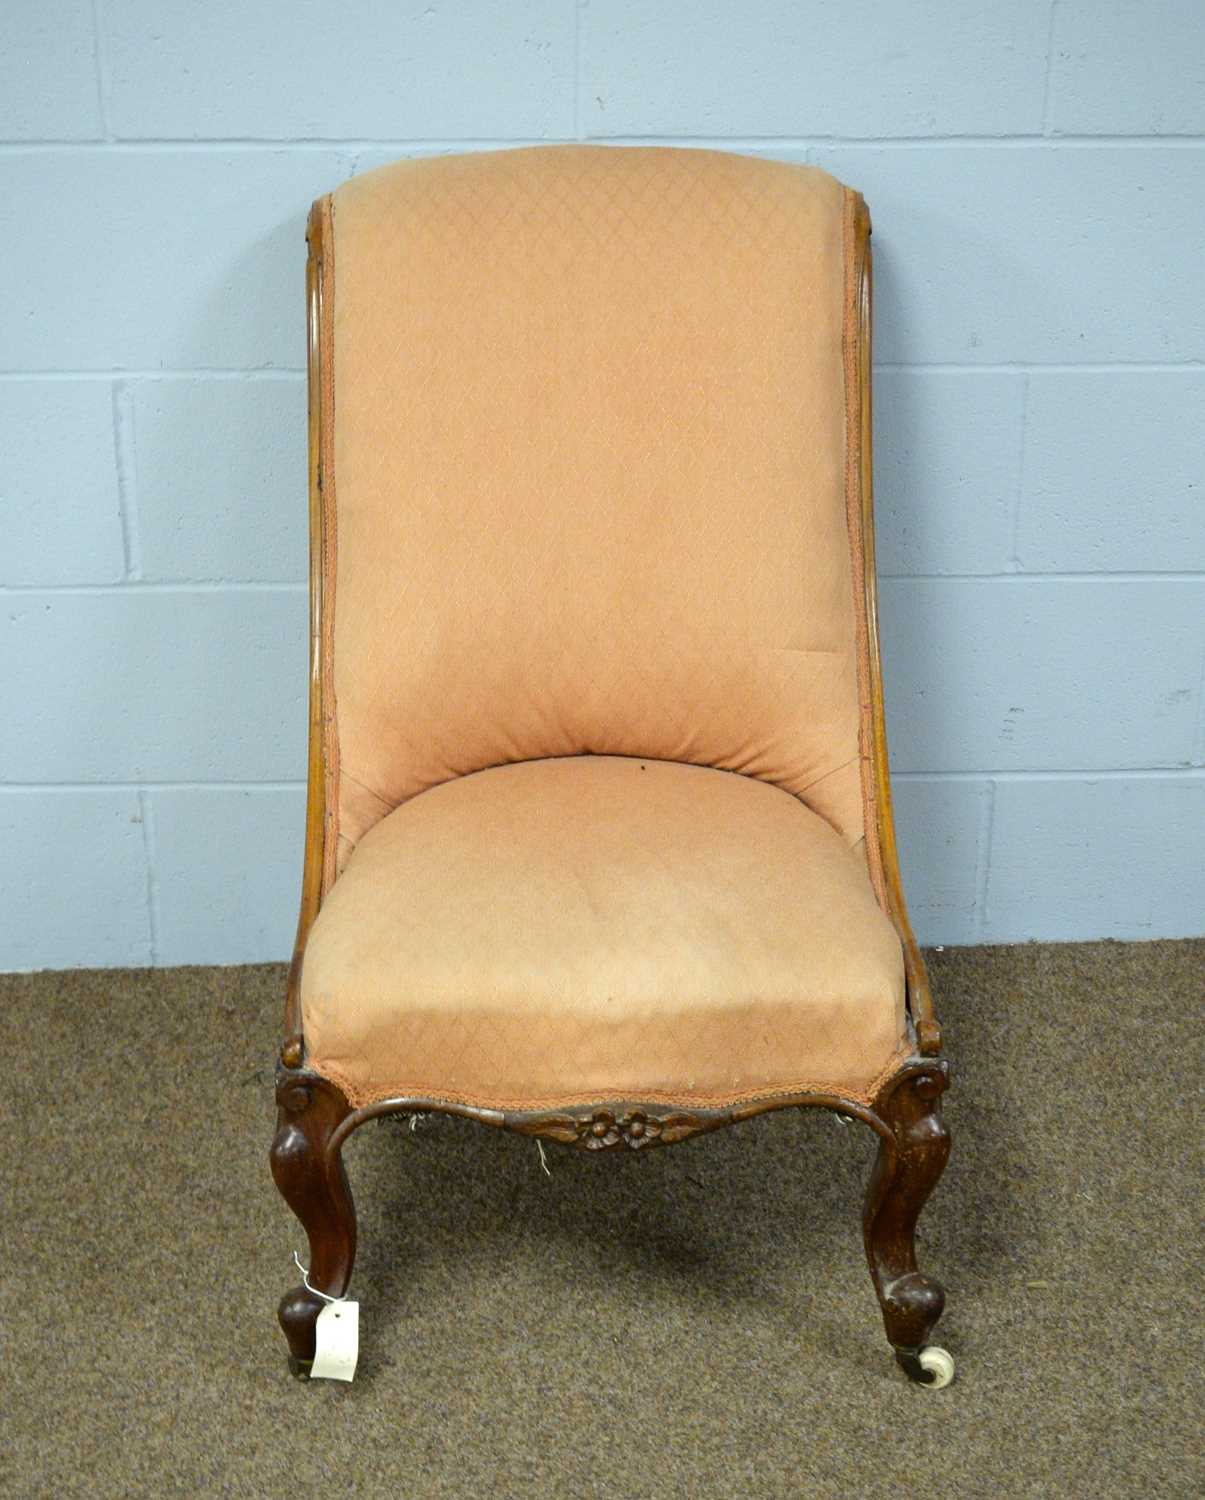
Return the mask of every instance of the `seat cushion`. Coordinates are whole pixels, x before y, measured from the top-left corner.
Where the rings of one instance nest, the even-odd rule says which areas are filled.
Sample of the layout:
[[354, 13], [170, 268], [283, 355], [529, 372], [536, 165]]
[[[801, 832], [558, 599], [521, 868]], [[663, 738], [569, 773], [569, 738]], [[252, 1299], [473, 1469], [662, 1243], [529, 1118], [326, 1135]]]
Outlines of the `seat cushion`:
[[424, 791], [384, 818], [361, 841], [310, 931], [301, 981], [308, 1064], [340, 1086], [354, 1104], [415, 1095], [510, 1110], [617, 1099], [709, 1106], [804, 1088], [867, 1100], [904, 1049], [903, 957], [896, 933], [876, 902], [863, 861], [824, 820], [783, 789], [733, 772], [651, 759], [583, 756], [523, 762], [480, 771]]

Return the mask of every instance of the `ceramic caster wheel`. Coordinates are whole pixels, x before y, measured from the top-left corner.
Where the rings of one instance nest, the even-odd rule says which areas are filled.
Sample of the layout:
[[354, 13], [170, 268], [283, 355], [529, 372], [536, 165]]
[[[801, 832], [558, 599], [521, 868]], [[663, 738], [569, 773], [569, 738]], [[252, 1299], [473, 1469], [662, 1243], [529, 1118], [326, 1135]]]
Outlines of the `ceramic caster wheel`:
[[954, 1377], [954, 1362], [951, 1356], [945, 1349], [938, 1346], [929, 1346], [922, 1350], [919, 1356], [920, 1367], [929, 1377], [924, 1383], [934, 1390], [941, 1389], [949, 1385]]
[[919, 1350], [896, 1349], [897, 1359], [911, 1380], [935, 1390], [948, 1386], [954, 1378], [954, 1361], [946, 1350], [938, 1346], [928, 1346]]

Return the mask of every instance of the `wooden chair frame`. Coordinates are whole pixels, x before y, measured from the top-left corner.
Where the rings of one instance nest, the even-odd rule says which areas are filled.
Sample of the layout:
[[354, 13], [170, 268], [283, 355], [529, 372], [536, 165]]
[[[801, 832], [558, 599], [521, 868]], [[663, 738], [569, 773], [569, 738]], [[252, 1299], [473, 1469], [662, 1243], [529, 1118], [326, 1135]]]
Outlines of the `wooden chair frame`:
[[354, 1129], [378, 1115], [439, 1111], [593, 1152], [664, 1146], [780, 1108], [824, 1108], [865, 1123], [879, 1138], [879, 1150], [864, 1202], [865, 1250], [889, 1341], [908, 1376], [922, 1384], [944, 1384], [940, 1362], [925, 1358], [927, 1339], [943, 1310], [944, 1290], [917, 1268], [913, 1237], [918, 1217], [948, 1158], [949, 1138], [940, 1110], [948, 1075], [924, 963], [908, 920], [898, 867], [885, 730], [878, 631], [871, 464], [871, 263], [869, 214], [859, 198], [856, 220], [857, 334], [853, 350], [857, 408], [851, 429], [857, 436], [862, 545], [861, 596], [869, 658], [869, 745], [887, 909], [903, 945], [911, 1053], [881, 1087], [870, 1106], [838, 1095], [805, 1093], [768, 1098], [719, 1109], [673, 1109], [636, 1100], [601, 1100], [597, 1104], [545, 1112], [508, 1112], [425, 1097], [397, 1097], [355, 1109], [332, 1082], [307, 1069], [299, 981], [307, 937], [320, 907], [326, 818], [321, 661], [323, 634], [324, 458], [331, 436], [325, 429], [322, 400], [322, 221], [316, 205], [307, 227], [309, 422], [310, 642], [308, 791], [301, 905], [295, 948], [287, 979], [284, 1036], [276, 1068], [277, 1126], [270, 1162], [278, 1188], [304, 1227], [309, 1243], [308, 1282], [285, 1294], [278, 1310], [295, 1374], [307, 1375], [314, 1355], [316, 1319], [327, 1297], [347, 1294], [356, 1248], [355, 1210], [341, 1159], [341, 1148]]

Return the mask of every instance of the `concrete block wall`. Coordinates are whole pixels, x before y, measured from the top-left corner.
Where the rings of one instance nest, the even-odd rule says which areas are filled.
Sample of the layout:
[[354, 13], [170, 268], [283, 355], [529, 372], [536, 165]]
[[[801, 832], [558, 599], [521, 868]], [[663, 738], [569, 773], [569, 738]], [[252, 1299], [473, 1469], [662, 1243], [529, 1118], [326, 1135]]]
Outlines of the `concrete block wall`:
[[569, 139], [715, 146], [818, 163], [865, 191], [874, 214], [877, 282], [877, 459], [888, 705], [906, 881], [921, 938], [944, 943], [1180, 935], [1205, 931], [1205, 513], [1201, 486], [1205, 397], [1205, 11], [1197, 0], [937, 0], [897, 7], [868, 0], [348, 0], [209, 0], [16, 0], [0, 9], [0, 227], [6, 275], [0, 306], [0, 590], [4, 630], [0, 664], [0, 968], [278, 960], [292, 944], [302, 840], [305, 709], [304, 217], [311, 198], [352, 174], [401, 155]]

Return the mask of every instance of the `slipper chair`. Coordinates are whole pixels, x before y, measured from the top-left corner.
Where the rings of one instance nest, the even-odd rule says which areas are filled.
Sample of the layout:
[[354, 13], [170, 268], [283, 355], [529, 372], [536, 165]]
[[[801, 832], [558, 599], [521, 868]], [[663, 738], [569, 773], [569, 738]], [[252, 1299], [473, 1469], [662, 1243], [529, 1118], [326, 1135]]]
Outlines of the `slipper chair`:
[[821, 1107], [865, 1123], [879, 1138], [864, 1214], [865, 1247], [889, 1342], [908, 1377], [935, 1387], [949, 1382], [953, 1362], [928, 1342], [945, 1294], [916, 1264], [914, 1227], [950, 1149], [940, 1107], [948, 1076], [925, 969], [905, 912], [893, 828], [877, 631], [871, 488], [869, 216], [861, 196], [816, 168], [703, 150], [568, 145], [404, 161], [358, 176], [315, 204], [309, 222], [311, 634], [308, 799], [301, 913], [278, 1064], [273, 1176], [309, 1238], [309, 1271], [278, 1309], [296, 1373], [310, 1371], [319, 1312], [349, 1289], [356, 1225], [340, 1149], [358, 1125], [383, 1114], [440, 1111], [605, 1157], [671, 1145], [776, 1109]]

